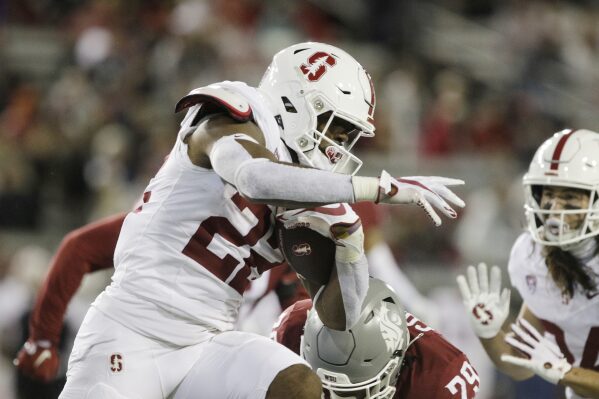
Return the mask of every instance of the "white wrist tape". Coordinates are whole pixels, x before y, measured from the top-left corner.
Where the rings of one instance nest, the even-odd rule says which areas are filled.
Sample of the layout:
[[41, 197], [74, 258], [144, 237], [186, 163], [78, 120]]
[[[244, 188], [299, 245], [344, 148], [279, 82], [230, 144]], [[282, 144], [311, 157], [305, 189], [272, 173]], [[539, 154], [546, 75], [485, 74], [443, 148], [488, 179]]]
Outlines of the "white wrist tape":
[[368, 290], [368, 281], [369, 277], [368, 270], [368, 263], [363, 253], [356, 261], [350, 262], [343, 262], [336, 258], [336, 266], [344, 307], [346, 323], [346, 330], [352, 327], [358, 320], [360, 316], [362, 306]]
[[380, 185], [379, 178], [374, 177], [352, 176], [352, 181], [354, 197], [354, 202], [366, 201], [370, 201], [374, 202], [378, 199]]
[[243, 167], [239, 168], [235, 176], [235, 185], [240, 193], [246, 197], [258, 201], [280, 200], [304, 203], [328, 203], [351, 202], [353, 198], [353, 191], [350, 176], [316, 169], [296, 167], [292, 165], [282, 164], [262, 159], [252, 159], [243, 163]]
[[208, 155], [213, 169], [219, 176], [229, 183], [234, 184], [235, 180], [235, 176], [242, 164], [253, 159], [251, 155], [247, 151], [237, 140], [245, 140], [257, 143], [257, 141], [245, 134], [235, 134], [233, 135], [225, 136], [217, 140], [213, 145]]

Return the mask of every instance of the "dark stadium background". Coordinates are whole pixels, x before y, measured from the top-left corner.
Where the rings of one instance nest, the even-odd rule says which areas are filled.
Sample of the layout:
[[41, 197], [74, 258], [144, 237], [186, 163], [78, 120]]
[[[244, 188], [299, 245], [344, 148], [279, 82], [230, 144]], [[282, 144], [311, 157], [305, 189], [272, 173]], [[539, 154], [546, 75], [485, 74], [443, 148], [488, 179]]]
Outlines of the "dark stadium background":
[[[190, 89], [224, 79], [245, 81], [256, 86], [273, 53], [291, 43], [309, 39], [334, 44], [353, 54], [373, 75], [378, 96], [376, 112], [377, 137], [360, 143], [359, 153], [366, 162], [363, 173], [377, 174], [382, 166], [397, 175], [440, 175], [464, 178], [468, 185], [457, 190], [468, 204], [457, 222], [446, 221], [441, 228], [434, 228], [418, 209], [394, 208], [384, 228], [397, 259], [419, 288], [439, 303], [444, 318], [437, 328], [468, 353], [483, 379], [481, 398], [558, 398], [562, 394], [536, 380], [517, 385], [490, 369], [468, 329], [455, 288], [455, 275], [470, 263], [482, 260], [505, 267], [511, 245], [524, 226], [520, 179], [536, 147], [553, 132], [567, 126], [599, 130], [599, 8], [596, 1], [524, 1], [458, 0], [436, 1], [334, 0], [302, 1], [214, 0], [196, 1], [98, 0], [94, 1], [0, 0], [0, 343], [3, 355], [0, 361], [0, 399], [17, 398], [12, 357], [23, 340], [22, 322], [54, 249], [69, 230], [103, 216], [129, 209], [172, 146], [180, 116], [173, 114], [175, 102]], [[88, 279], [70, 310], [68, 335], [73, 333], [88, 305], [110, 277], [105, 273]], [[21, 381], [21, 397], [41, 397], [39, 393], [26, 396], [28, 383]], [[517, 294], [512, 302], [515, 310], [519, 304]]]

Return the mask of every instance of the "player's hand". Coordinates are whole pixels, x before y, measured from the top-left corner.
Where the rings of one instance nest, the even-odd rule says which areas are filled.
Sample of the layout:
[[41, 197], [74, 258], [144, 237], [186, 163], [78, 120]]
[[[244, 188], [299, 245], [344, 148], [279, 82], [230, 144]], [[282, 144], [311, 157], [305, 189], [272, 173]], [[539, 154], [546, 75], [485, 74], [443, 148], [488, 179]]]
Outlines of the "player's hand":
[[307, 227], [334, 241], [336, 245], [347, 248], [353, 252], [356, 256], [364, 253], [364, 236], [360, 218], [348, 204], [340, 203], [308, 209], [299, 209], [287, 211], [277, 215], [278, 220], [283, 223], [286, 229], [292, 229], [295, 227]]
[[489, 279], [487, 267], [486, 263], [479, 263], [478, 268], [474, 268], [474, 266], [468, 266], [467, 271], [467, 279], [462, 275], [457, 276], [457, 282], [462, 296], [463, 302], [470, 317], [470, 320], [476, 335], [481, 338], [492, 338], [497, 335], [509, 313], [510, 291], [507, 287], [501, 290], [501, 272], [498, 266], [491, 267], [491, 274]]
[[29, 339], [25, 343], [13, 361], [14, 365], [25, 375], [44, 382], [48, 382], [52, 380], [56, 377], [59, 367], [59, 357], [57, 348], [48, 341], [36, 341]]
[[453, 204], [460, 207], [465, 207], [465, 202], [461, 199], [447, 187], [465, 184], [463, 180], [433, 176], [418, 176], [394, 178], [387, 172], [383, 170], [379, 180], [379, 195], [376, 202], [395, 204], [416, 204], [423, 208], [436, 226], [442, 225], [441, 219], [434, 208], [440, 210], [443, 214], [452, 219], [457, 217], [457, 213], [448, 203], [448, 201]]
[[513, 334], [506, 335], [505, 340], [508, 344], [526, 354], [530, 358], [519, 357], [505, 354], [501, 355], [501, 360], [508, 363], [527, 368], [544, 379], [556, 385], [572, 367], [562, 353], [558, 346], [541, 335], [529, 322], [524, 319], [518, 319], [521, 326], [516, 324], [512, 324]]

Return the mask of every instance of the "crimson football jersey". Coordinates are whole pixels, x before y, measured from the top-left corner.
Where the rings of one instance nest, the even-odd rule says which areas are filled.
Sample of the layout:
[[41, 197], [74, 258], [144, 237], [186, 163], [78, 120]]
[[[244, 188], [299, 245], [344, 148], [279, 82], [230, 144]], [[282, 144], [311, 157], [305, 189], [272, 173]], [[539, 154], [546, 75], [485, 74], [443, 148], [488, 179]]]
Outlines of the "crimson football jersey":
[[[474, 398], [479, 388], [480, 381], [477, 372], [470, 364], [466, 355], [447, 341], [437, 332], [409, 313], [405, 313], [411, 340], [423, 334], [411, 344], [407, 350], [396, 387], [395, 399], [465, 399]], [[273, 327], [272, 338], [295, 352], [299, 354], [300, 342], [308, 312], [312, 306], [311, 300], [307, 299], [298, 302], [286, 309]]]

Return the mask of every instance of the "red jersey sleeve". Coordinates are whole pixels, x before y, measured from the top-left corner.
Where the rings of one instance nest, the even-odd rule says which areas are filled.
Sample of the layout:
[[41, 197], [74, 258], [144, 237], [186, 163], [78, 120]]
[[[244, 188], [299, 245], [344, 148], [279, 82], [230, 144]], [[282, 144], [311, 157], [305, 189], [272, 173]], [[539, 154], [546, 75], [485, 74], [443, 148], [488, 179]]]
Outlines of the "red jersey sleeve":
[[30, 338], [37, 340], [48, 340], [57, 346], [62, 328], [64, 315], [68, 304], [79, 287], [85, 274], [102, 269], [112, 268], [114, 253], [121, 227], [126, 214], [119, 214], [82, 227], [71, 232], [64, 238], [52, 260], [47, 274], [39, 290], [29, 323], [30, 331]]
[[403, 366], [401, 370], [397, 385], [397, 390], [394, 398], [411, 399], [451, 399], [474, 398], [479, 388], [480, 382], [479, 377], [475, 370], [470, 364], [466, 355], [446, 340], [437, 332], [412, 315], [407, 312], [406, 319], [411, 338], [423, 334], [407, 350]]
[[459, 399], [464, 398], [473, 399], [478, 391], [480, 383], [480, 379], [476, 371], [469, 361], [465, 354], [460, 353], [447, 367], [440, 380], [446, 385], [437, 387], [440, 389], [435, 397], [440, 398], [450, 398]]
[[273, 327], [272, 337], [276, 342], [280, 343], [297, 354], [300, 352], [300, 342], [303, 331], [304, 325], [307, 319], [307, 314], [312, 307], [312, 303], [310, 299], [306, 299], [297, 302], [286, 309], [279, 317], [279, 318]]

